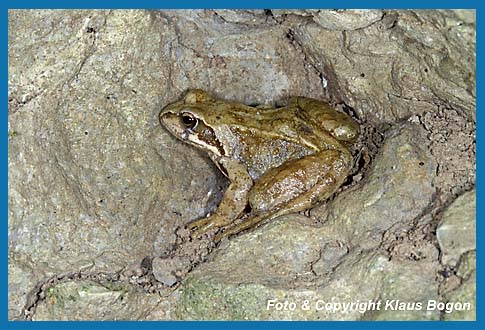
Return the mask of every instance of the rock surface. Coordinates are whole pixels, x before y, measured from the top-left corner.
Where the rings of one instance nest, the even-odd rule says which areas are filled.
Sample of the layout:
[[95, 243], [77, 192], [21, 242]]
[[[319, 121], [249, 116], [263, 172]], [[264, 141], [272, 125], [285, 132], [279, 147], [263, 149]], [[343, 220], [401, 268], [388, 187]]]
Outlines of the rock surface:
[[[286, 286], [276, 285], [265, 285], [260, 282], [245, 281], [244, 276], [254, 269], [249, 269], [235, 281], [226, 279], [221, 272], [201, 274], [198, 270], [189, 277], [181, 290], [181, 296], [176, 308], [176, 317], [184, 319], [220, 319], [224, 320], [239, 319], [278, 320], [346, 320], [387, 318], [392, 319], [439, 319], [439, 313], [419, 312], [412, 313], [386, 312], [379, 313], [356, 309], [344, 313], [336, 310], [320, 310], [320, 306], [324, 306], [323, 302], [343, 303], [348, 302], [365, 302], [379, 300], [386, 301], [390, 294], [395, 299], [418, 301], [436, 296], [434, 279], [430, 275], [435, 269], [409, 262], [390, 263], [384, 255], [363, 252], [350, 254], [341, 265], [334, 270], [334, 275], [325, 282], [315, 283], [299, 283], [289, 278]], [[279, 310], [267, 307], [270, 300], [293, 303], [297, 306], [295, 310]], [[303, 308], [306, 299], [309, 303], [309, 309]], [[362, 277], [369, 280], [362, 282]], [[222, 265], [216, 262], [211, 265]], [[207, 271], [206, 267], [201, 271]], [[260, 273], [264, 277], [266, 273]]]
[[[160, 92], [166, 89], [167, 80], [162, 77], [168, 70], [166, 63], [157, 59], [159, 49], [154, 42], [161, 38], [148, 13], [139, 11], [130, 12], [116, 11], [14, 11], [10, 13], [9, 57], [10, 65], [9, 94], [12, 99], [9, 121], [9, 255], [22, 275], [20, 288], [12, 287], [11, 298], [19, 304], [11, 308], [11, 318], [20, 318], [29, 294], [34, 296], [34, 284], [56, 274], [80, 271], [115, 273], [139, 263], [146, 256], [166, 250], [175, 227], [204, 215], [220, 194], [221, 175], [214, 175], [214, 166], [190, 148], [176, 142], [159, 127], [157, 116], [160, 106]], [[136, 60], [138, 69], [127, 64]], [[32, 39], [24, 40], [26, 34], [32, 35]], [[212, 196], [205, 187], [212, 187]]]
[[456, 199], [445, 211], [436, 233], [438, 242], [442, 252], [441, 261], [445, 264], [455, 266], [463, 253], [476, 249], [476, 192], [474, 190], [464, 194]]
[[457, 269], [456, 274], [459, 278], [459, 284], [457, 287], [443, 293], [444, 298], [449, 302], [470, 303], [472, 308], [468, 309], [458, 310], [453, 310], [453, 312], [445, 313], [443, 317], [446, 320], [476, 320], [476, 252], [471, 250], [470, 252], [463, 254]]
[[157, 293], [149, 294], [135, 290], [133, 286], [114, 283], [98, 283], [89, 281], [64, 282], [50, 288], [46, 294], [46, 298], [38, 305], [33, 320], [48, 320], [52, 319], [61, 320], [84, 320], [88, 319], [109, 320], [139, 320], [169, 318], [171, 305], [169, 300], [162, 301]]
[[347, 31], [362, 29], [381, 20], [384, 15], [381, 10], [321, 10], [313, 17], [316, 23], [328, 30]]
[[[475, 11], [315, 10], [10, 10], [8, 20], [9, 86], [8, 90], [9, 188], [8, 258], [9, 262], [9, 319], [184, 319], [189, 318], [294, 319], [474, 319], [475, 313], [443, 314], [425, 311], [392, 311], [333, 313], [312, 310], [296, 312], [265, 311], [266, 299], [339, 299], [345, 301], [373, 299], [475, 299], [475, 277], [470, 254], [475, 251], [460, 230], [445, 232], [444, 223], [464, 212], [471, 226], [474, 220], [471, 203], [458, 207], [475, 186]], [[358, 118], [364, 131], [356, 151], [356, 168], [348, 184], [333, 198], [305, 215], [290, 215], [220, 245], [207, 256], [208, 260], [197, 265], [179, 287], [160, 261], [169, 259], [178, 239], [179, 228], [215, 209], [228, 183], [204, 155], [174, 139], [158, 125], [158, 113], [163, 106], [178, 99], [187, 88], [202, 88], [221, 98], [252, 104], [278, 104], [294, 94], [323, 99]], [[436, 276], [457, 270], [456, 277]], [[440, 221], [439, 241], [433, 236]], [[155, 279], [175, 285], [169, 289]]]

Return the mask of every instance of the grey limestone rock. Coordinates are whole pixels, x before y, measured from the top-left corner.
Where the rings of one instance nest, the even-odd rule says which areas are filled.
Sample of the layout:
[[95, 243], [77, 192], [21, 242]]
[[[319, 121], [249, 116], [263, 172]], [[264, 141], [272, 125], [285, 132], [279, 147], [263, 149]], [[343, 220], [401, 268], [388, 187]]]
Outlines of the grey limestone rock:
[[[463, 265], [471, 247], [458, 218], [464, 218], [469, 232], [474, 224], [471, 197], [462, 197], [445, 209], [456, 197], [475, 188], [475, 66], [476, 22], [474, 10], [130, 10], [10, 10], [8, 14], [8, 172], [9, 319], [196, 319], [201, 318], [238, 319], [436, 319], [442, 316], [427, 311], [352, 313], [266, 311], [266, 298], [303, 300], [338, 298], [342, 301], [377, 299], [434, 299], [439, 293], [439, 271], [449, 266], [440, 263], [433, 233], [438, 226], [437, 213], [446, 212], [438, 234], [444, 262]], [[159, 261], [169, 258], [181, 227], [215, 209], [228, 183], [207, 157], [164, 132], [157, 121], [160, 108], [180, 98], [187, 88], [201, 88], [221, 98], [249, 104], [278, 104], [294, 94], [321, 99], [355, 116], [365, 129], [356, 151], [369, 149], [364, 167], [358, 162], [353, 182], [327, 202], [304, 215], [290, 215], [213, 248], [200, 265], [184, 264], [190, 273], [186, 279], [173, 278]], [[474, 296], [475, 278], [465, 275], [448, 294]], [[471, 314], [451, 314], [442, 318], [474, 318]], [[113, 286], [107, 286], [103, 275], [113, 279]], [[135, 277], [120, 278], [123, 273], [135, 273]], [[385, 139], [375, 142], [370, 132]]]

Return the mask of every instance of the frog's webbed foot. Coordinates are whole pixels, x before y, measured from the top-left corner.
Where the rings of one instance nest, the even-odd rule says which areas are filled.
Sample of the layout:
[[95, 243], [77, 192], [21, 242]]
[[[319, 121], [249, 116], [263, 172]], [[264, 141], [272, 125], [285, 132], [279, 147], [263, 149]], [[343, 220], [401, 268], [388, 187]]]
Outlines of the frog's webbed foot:
[[187, 227], [190, 230], [192, 230], [191, 237], [196, 238], [194, 237], [199, 237], [208, 232], [222, 227], [227, 225], [227, 221], [224, 221], [224, 219], [216, 214], [200, 219], [188, 224]]
[[231, 227], [227, 228], [223, 231], [219, 231], [216, 235], [214, 239], [216, 243], [220, 241], [224, 238], [228, 238], [233, 235], [235, 235], [243, 231], [254, 227], [261, 223], [262, 221], [267, 220], [275, 216], [267, 216], [257, 215], [244, 220], [244, 221]]

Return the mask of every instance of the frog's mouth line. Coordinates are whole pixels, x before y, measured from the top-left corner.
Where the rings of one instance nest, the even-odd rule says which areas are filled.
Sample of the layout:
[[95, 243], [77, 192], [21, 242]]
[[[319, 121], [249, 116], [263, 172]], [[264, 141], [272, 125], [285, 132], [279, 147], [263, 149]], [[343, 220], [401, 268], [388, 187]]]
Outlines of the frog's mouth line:
[[222, 156], [221, 150], [215, 146], [209, 143], [203, 138], [200, 137], [200, 134], [190, 129], [185, 129], [182, 134], [181, 136], [181, 140], [200, 149], [202, 149], [210, 152], [216, 155], [217, 156]]

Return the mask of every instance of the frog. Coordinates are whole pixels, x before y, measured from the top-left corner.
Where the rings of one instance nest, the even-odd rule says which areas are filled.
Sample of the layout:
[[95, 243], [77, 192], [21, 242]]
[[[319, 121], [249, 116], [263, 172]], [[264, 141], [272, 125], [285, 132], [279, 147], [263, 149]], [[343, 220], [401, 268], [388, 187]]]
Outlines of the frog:
[[302, 96], [290, 97], [286, 106], [274, 107], [266, 105], [252, 106], [237, 102], [220, 99], [201, 89], [189, 89], [181, 99], [164, 107], [159, 114], [159, 122], [167, 131], [180, 140], [203, 151], [230, 182], [216, 210], [210, 214], [187, 225], [192, 237], [200, 237], [211, 232], [216, 233], [213, 240], [218, 241], [258, 226], [283, 215], [305, 211], [323, 202], [333, 195], [346, 180], [353, 166], [353, 159], [350, 149], [359, 136], [359, 123], [350, 116], [336, 110], [326, 102]]

